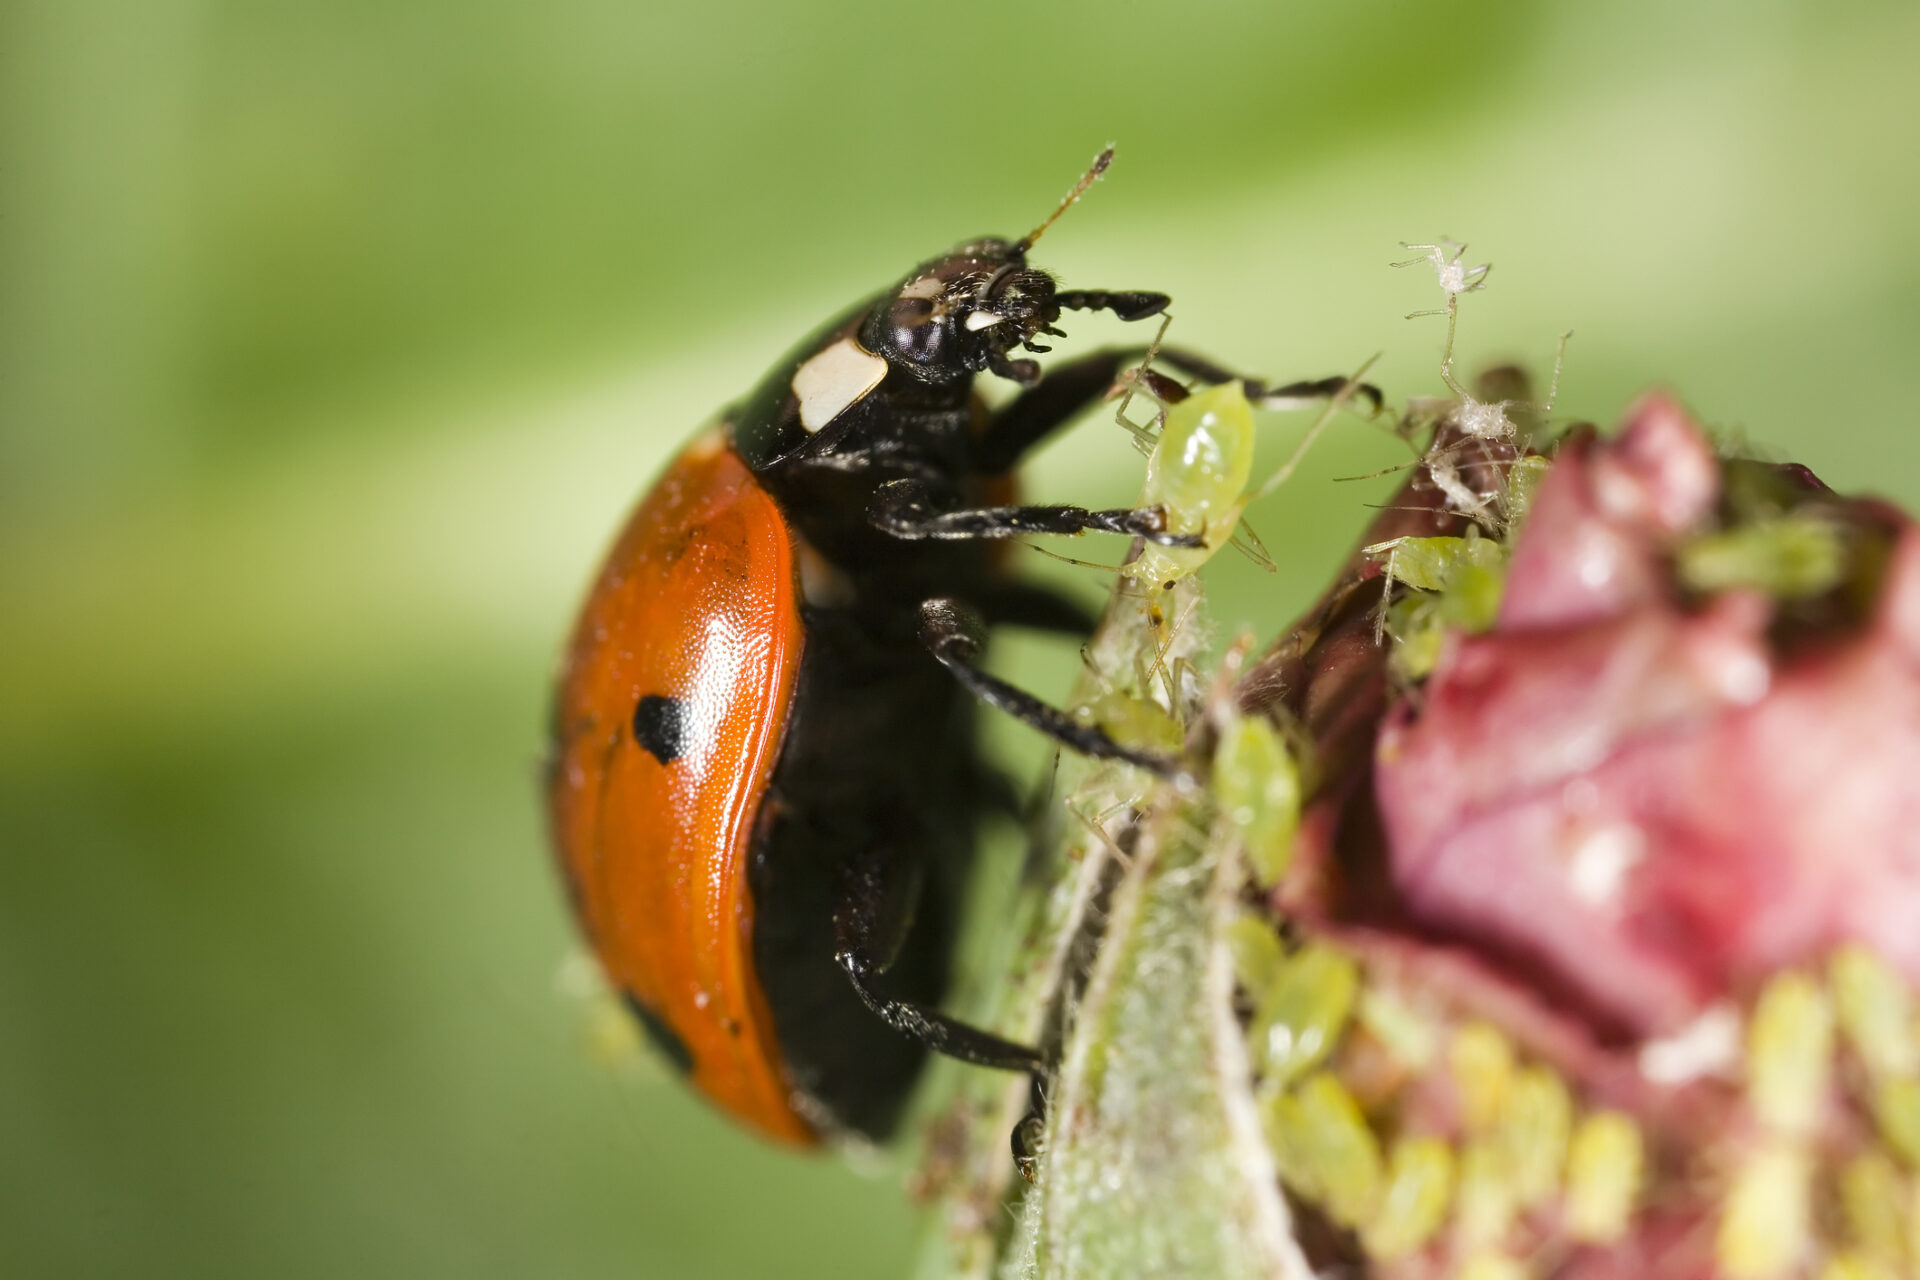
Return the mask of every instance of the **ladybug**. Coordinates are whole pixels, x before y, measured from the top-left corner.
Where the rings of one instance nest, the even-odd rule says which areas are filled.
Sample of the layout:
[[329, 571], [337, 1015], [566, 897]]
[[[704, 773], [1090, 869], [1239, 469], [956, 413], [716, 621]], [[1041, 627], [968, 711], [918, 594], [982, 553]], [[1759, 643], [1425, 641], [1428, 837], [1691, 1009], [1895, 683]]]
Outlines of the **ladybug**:
[[[1047, 221], [1022, 240], [976, 239], [928, 261], [811, 335], [673, 460], [625, 525], [588, 596], [562, 663], [547, 794], [554, 839], [575, 914], [607, 975], [654, 1044], [712, 1104], [759, 1134], [803, 1147], [848, 1132], [881, 1139], [892, 1129], [928, 1048], [990, 1067], [1037, 1072], [1037, 1052], [938, 1013], [978, 821], [1007, 791], [980, 758], [973, 724], [976, 699], [1011, 713], [1074, 750], [1168, 773], [1174, 762], [1134, 750], [977, 667], [990, 623], [1084, 635], [1090, 621], [1076, 605], [1006, 575], [996, 549], [1015, 536], [1106, 531], [1184, 547], [1159, 508], [1107, 510], [1013, 504], [1012, 469], [1026, 451], [1105, 392], [1132, 353], [1106, 350], [1042, 373], [1015, 348], [1038, 353], [1064, 311], [1105, 311], [1132, 322], [1162, 313], [1170, 299], [1156, 292], [1063, 289], [1026, 259], [1032, 244], [1107, 166], [1109, 148]], [[1018, 396], [990, 413], [974, 384], [986, 372], [1021, 385]], [[1175, 353], [1173, 361], [1207, 376], [1232, 376]]]

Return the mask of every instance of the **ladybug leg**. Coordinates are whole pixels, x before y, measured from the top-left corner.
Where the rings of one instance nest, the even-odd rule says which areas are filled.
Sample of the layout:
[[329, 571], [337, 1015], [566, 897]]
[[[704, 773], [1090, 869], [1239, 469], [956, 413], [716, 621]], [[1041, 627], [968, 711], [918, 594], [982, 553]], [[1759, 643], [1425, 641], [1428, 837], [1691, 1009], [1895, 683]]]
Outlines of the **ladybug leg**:
[[834, 919], [836, 958], [858, 996], [874, 1014], [897, 1031], [946, 1056], [984, 1067], [1033, 1073], [1039, 1071], [1042, 1062], [1037, 1050], [1002, 1038], [931, 1009], [889, 997], [876, 988], [873, 981], [890, 966], [910, 921], [919, 882], [901, 860], [871, 853], [853, 860], [844, 872]]
[[1047, 1082], [1042, 1073], [1036, 1072], [1030, 1076], [1030, 1085], [1028, 1109], [1011, 1133], [1010, 1144], [1016, 1168], [1024, 1181], [1032, 1185], [1037, 1179], [1039, 1162], [1044, 1152], [1045, 1126], [1047, 1103], [1044, 1090]]
[[[983, 475], [1000, 475], [1011, 469], [1026, 452], [1111, 390], [1123, 369], [1147, 357], [1148, 347], [1102, 350], [1049, 368], [1045, 375], [996, 414], [976, 444], [975, 467]], [[1229, 369], [1185, 349], [1161, 347], [1154, 352], [1154, 359], [1208, 384], [1241, 381], [1249, 400], [1262, 407], [1277, 408], [1334, 396], [1344, 388], [1348, 378], [1341, 376], [1276, 385]], [[1373, 384], [1361, 383], [1355, 391], [1378, 412], [1384, 403], [1381, 391]]]
[[919, 480], [893, 480], [879, 487], [867, 512], [868, 523], [893, 536], [906, 540], [951, 540], [1008, 538], [1038, 534], [1076, 534], [1087, 531], [1110, 532], [1142, 537], [1161, 546], [1185, 547], [1203, 545], [1202, 536], [1168, 533], [1164, 508], [1125, 508], [1096, 511], [1069, 505], [958, 508], [945, 501], [934, 489]]
[[[1227, 369], [1202, 356], [1184, 349], [1163, 347], [1155, 354], [1157, 359], [1203, 382], [1216, 385], [1232, 381], [1240, 382], [1249, 401], [1266, 408], [1285, 408], [1337, 396], [1350, 380], [1346, 375], [1335, 375], [1321, 379], [1301, 380], [1277, 385]], [[1363, 382], [1356, 386], [1354, 395], [1368, 401], [1376, 414], [1385, 406], [1383, 394], [1375, 384]]]
[[983, 671], [974, 665], [984, 645], [985, 625], [977, 611], [950, 596], [925, 600], [920, 607], [919, 635], [922, 642], [962, 685], [987, 704], [1012, 716], [1067, 747], [1089, 757], [1120, 760], [1169, 778], [1178, 774], [1178, 760], [1125, 747], [1096, 726], [1079, 722], [1067, 713]]
[[1027, 451], [1106, 394], [1123, 368], [1145, 354], [1145, 348], [1118, 348], [1096, 352], [1050, 367], [1043, 377], [996, 413], [976, 443], [975, 469], [983, 475], [1000, 475], [1012, 469]]
[[1108, 310], [1124, 321], [1133, 322], [1161, 314], [1171, 303], [1171, 297], [1163, 293], [1142, 291], [1116, 291], [1095, 289], [1060, 291], [1055, 294], [1055, 301], [1062, 309], [1077, 310]]

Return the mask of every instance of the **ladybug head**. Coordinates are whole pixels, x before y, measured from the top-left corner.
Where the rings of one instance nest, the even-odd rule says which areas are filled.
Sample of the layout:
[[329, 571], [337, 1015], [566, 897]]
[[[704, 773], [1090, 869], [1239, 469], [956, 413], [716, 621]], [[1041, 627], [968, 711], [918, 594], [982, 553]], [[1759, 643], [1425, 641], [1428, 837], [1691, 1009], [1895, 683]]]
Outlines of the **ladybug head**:
[[947, 255], [923, 264], [877, 302], [862, 326], [861, 345], [886, 359], [890, 366], [926, 383], [949, 383], [986, 370], [1028, 386], [1041, 377], [1037, 362], [1008, 355], [1016, 346], [1037, 354], [1051, 349], [1034, 341], [1041, 335], [1065, 336], [1054, 324], [1063, 309], [1107, 309], [1131, 321], [1161, 312], [1169, 300], [1160, 293], [1058, 290], [1050, 274], [1027, 265], [1026, 252], [1111, 164], [1114, 148], [1107, 147], [1050, 216], [1018, 242], [988, 238], [961, 245]]
[[1008, 357], [1015, 346], [1042, 353], [1049, 348], [1034, 341], [1042, 335], [1062, 335], [1054, 325], [1062, 308], [1051, 276], [1025, 264], [1024, 246], [993, 238], [969, 243], [922, 266], [876, 302], [862, 327], [861, 344], [896, 368], [925, 383], [947, 383], [988, 370], [1027, 384], [1040, 376], [1036, 362]]

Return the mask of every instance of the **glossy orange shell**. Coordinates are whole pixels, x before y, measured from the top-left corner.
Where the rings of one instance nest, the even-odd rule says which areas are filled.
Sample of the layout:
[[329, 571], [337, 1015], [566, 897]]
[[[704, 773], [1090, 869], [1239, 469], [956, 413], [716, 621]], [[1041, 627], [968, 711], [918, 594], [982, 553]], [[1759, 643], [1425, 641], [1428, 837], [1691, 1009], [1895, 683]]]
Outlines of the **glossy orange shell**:
[[[756, 816], [777, 759], [803, 647], [793, 541], [781, 511], [718, 429], [698, 438], [674, 461], [622, 531], [585, 605], [570, 647], [559, 693], [558, 750], [549, 796], [558, 847], [586, 931], [610, 979], [655, 1016], [687, 1049], [692, 1083], [725, 1112], [771, 1138], [808, 1145], [818, 1137], [795, 1110], [751, 947], [754, 907], [747, 872]], [[664, 764], [636, 742], [631, 722], [640, 697], [651, 694], [683, 700], [686, 730], [683, 753]]]

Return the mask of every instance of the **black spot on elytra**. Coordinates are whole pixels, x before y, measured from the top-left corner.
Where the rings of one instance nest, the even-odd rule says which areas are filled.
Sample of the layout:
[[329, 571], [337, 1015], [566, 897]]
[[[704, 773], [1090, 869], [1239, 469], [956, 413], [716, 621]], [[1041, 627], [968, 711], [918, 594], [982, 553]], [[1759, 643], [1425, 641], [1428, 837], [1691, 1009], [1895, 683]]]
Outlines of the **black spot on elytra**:
[[629, 992], [622, 991], [625, 1003], [637, 1020], [647, 1038], [657, 1052], [682, 1074], [688, 1074], [693, 1068], [693, 1057], [683, 1041], [663, 1020]]
[[688, 725], [685, 703], [679, 699], [649, 694], [639, 700], [632, 717], [632, 732], [637, 743], [665, 766], [683, 755], [687, 747]]

